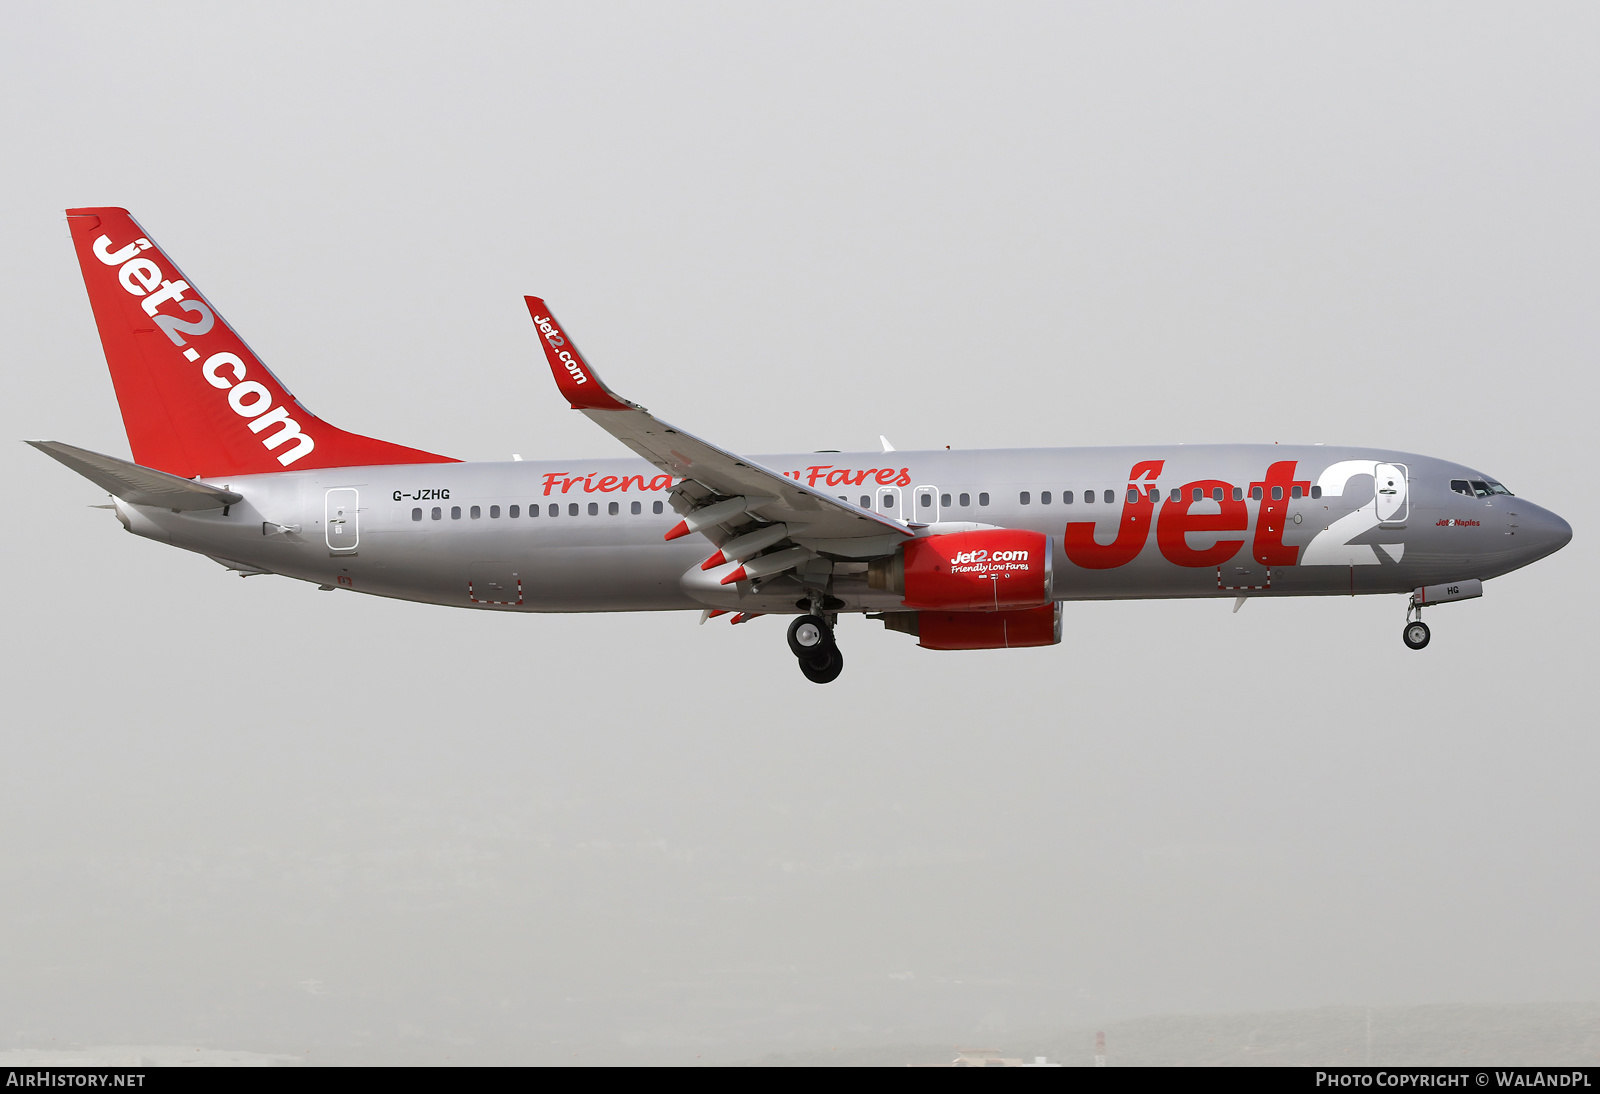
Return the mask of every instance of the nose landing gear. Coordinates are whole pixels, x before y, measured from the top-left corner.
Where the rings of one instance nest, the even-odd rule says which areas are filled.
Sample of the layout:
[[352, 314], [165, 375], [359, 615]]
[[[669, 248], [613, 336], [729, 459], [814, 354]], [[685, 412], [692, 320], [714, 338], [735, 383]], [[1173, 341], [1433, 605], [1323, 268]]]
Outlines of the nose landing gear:
[[834, 640], [832, 627], [821, 615], [809, 614], [797, 617], [788, 628], [788, 643], [807, 679], [817, 683], [829, 683], [842, 673], [843, 660]]
[[1420, 650], [1427, 646], [1430, 640], [1430, 629], [1421, 619], [1421, 605], [1414, 594], [1407, 609], [1407, 621], [1403, 629], [1402, 635], [1405, 645], [1412, 650]]

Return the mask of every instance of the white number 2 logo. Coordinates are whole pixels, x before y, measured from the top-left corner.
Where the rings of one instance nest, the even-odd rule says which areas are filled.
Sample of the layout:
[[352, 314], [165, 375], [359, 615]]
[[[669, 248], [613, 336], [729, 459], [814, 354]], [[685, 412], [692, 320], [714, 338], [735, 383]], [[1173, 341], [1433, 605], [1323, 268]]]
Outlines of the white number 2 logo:
[[[1359, 460], [1337, 462], [1322, 472], [1317, 483], [1322, 497], [1342, 496], [1350, 480], [1359, 475], [1373, 476], [1374, 480], [1374, 497], [1364, 505], [1340, 518], [1316, 535], [1302, 552], [1300, 565], [1379, 565], [1380, 561], [1372, 545], [1350, 542], [1385, 523], [1404, 522], [1408, 508], [1406, 493], [1407, 469], [1402, 465]], [[1404, 543], [1378, 545], [1395, 561], [1399, 561], [1404, 549]]]

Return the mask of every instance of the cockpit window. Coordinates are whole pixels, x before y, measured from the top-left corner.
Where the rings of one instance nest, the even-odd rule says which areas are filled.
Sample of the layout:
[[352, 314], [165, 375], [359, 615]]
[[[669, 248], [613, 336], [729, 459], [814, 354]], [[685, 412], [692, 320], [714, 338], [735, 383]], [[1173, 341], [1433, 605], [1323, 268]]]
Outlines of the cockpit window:
[[1486, 498], [1497, 495], [1512, 496], [1512, 492], [1501, 484], [1493, 480], [1463, 480], [1457, 479], [1450, 482], [1451, 491], [1471, 497]]

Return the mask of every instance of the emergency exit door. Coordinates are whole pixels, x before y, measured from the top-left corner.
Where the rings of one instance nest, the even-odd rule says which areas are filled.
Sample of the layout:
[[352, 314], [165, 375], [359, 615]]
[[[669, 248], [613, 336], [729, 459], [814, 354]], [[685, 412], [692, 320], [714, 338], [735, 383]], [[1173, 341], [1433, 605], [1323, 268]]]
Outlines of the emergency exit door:
[[359, 540], [359, 497], [356, 488], [336, 488], [327, 491], [325, 505], [325, 540], [329, 550], [340, 551], [356, 550]]

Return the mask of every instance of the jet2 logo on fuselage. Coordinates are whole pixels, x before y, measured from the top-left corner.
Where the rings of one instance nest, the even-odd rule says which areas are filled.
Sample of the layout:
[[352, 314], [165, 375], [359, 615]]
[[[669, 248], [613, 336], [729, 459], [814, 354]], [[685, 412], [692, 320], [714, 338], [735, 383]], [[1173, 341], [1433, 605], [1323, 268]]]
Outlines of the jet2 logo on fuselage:
[[[1373, 548], [1350, 540], [1381, 525], [1375, 499], [1350, 512], [1317, 534], [1305, 548], [1284, 542], [1284, 534], [1299, 515], [1289, 513], [1295, 503], [1324, 498], [1325, 484], [1338, 484], [1327, 493], [1339, 497], [1345, 482], [1357, 473], [1374, 475], [1376, 462], [1345, 461], [1325, 470], [1315, 483], [1295, 478], [1298, 461], [1274, 461], [1261, 479], [1244, 487], [1216, 479], [1197, 479], [1183, 484], [1164, 499], [1157, 481], [1164, 469], [1165, 460], [1135, 462], [1128, 476], [1128, 489], [1112, 543], [1102, 543], [1096, 538], [1097, 520], [1069, 521], [1060, 540], [1065, 555], [1074, 565], [1087, 569], [1112, 569], [1128, 564], [1143, 551], [1153, 531], [1160, 554], [1173, 565], [1196, 568], [1218, 567], [1228, 562], [1249, 542], [1251, 560], [1267, 568], [1312, 565], [1379, 564]], [[1203, 534], [1212, 539], [1208, 546], [1195, 548], [1187, 537]]]

